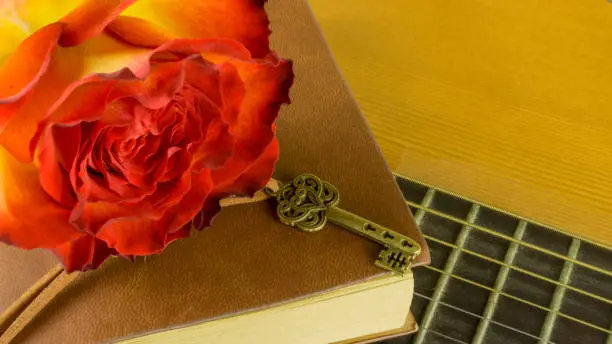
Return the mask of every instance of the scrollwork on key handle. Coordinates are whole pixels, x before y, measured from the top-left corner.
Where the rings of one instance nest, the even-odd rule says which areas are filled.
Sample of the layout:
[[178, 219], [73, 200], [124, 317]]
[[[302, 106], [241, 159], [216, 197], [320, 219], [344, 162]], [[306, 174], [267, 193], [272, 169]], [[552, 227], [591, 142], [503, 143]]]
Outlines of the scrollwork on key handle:
[[274, 193], [267, 189], [266, 192], [275, 196], [278, 204], [277, 209], [277, 215], [280, 221], [283, 223], [307, 232], [313, 232], [321, 230], [327, 222], [326, 211], [339, 203], [339, 194], [337, 189], [332, 185], [311, 174], [304, 174], [295, 178], [291, 183], [283, 184], [278, 192]]

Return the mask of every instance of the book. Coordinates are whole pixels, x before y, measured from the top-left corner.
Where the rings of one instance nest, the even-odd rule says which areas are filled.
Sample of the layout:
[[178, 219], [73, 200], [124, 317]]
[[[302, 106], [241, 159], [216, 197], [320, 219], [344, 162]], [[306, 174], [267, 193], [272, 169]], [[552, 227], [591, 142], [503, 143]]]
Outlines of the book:
[[[300, 232], [279, 222], [270, 203], [258, 202], [225, 208], [209, 228], [186, 239], [175, 242], [162, 254], [130, 262], [122, 259], [111, 259], [97, 270], [79, 274], [19, 331], [15, 343], [89, 343], [108, 342], [131, 343], [324, 343], [365, 341], [415, 330], [416, 326], [409, 312], [413, 282], [412, 275], [396, 276], [373, 265], [381, 246], [329, 223], [318, 233]], [[275, 0], [267, 4], [274, 33], [272, 45], [281, 55], [294, 60], [296, 78], [292, 93], [292, 105], [282, 109], [277, 123], [281, 154], [275, 173], [276, 180], [287, 181], [302, 173], [313, 173], [335, 185], [340, 191], [342, 208], [411, 237], [422, 245], [422, 253], [414, 262], [415, 266], [429, 261], [427, 248], [366, 123], [336, 67], [305, 0]], [[23, 251], [0, 244], [0, 315], [44, 275], [58, 263], [51, 254], [41, 251]]]

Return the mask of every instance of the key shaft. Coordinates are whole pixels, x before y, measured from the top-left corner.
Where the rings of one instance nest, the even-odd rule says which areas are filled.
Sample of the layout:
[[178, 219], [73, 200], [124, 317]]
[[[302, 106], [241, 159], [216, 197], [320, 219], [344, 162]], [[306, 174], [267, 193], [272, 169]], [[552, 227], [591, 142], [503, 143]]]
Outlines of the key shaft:
[[337, 207], [331, 207], [326, 210], [327, 220], [335, 224], [376, 242], [382, 245], [390, 247], [407, 255], [417, 257], [420, 253], [420, 245], [410, 238], [400, 233], [391, 230], [357, 215]]

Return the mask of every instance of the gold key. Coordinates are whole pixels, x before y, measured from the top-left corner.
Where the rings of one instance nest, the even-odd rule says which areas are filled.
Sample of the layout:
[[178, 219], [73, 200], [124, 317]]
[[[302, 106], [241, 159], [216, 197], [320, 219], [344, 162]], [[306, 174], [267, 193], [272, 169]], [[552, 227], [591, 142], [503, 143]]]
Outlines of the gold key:
[[265, 189], [266, 193], [275, 197], [278, 203], [277, 208], [277, 215], [280, 221], [285, 224], [307, 232], [315, 232], [321, 230], [328, 221], [347, 229], [353, 232], [376, 242], [384, 246], [375, 263], [379, 267], [396, 273], [403, 274], [409, 271], [412, 261], [421, 253], [421, 247], [417, 242], [410, 238], [337, 207], [340, 199], [338, 189], [331, 184], [311, 174], [302, 174], [289, 183], [281, 185], [277, 193], [269, 188]]

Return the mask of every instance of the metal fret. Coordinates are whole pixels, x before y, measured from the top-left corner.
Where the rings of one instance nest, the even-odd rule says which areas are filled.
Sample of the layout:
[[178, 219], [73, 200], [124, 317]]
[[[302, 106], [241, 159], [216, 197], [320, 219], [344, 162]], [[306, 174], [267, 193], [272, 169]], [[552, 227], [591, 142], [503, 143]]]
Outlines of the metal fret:
[[[548, 313], [540, 334], [541, 338], [538, 344], [544, 344], [550, 341], [555, 322], [557, 318], [557, 313], [560, 311], [562, 303], [566, 290], [565, 286], [558, 285], [555, 290], [549, 307], [553, 312]], [[570, 261], [566, 261], [563, 269], [559, 278], [559, 282], [566, 284], [569, 282], [573, 267], [573, 263]], [[568, 252], [568, 257], [577, 258], [578, 253], [580, 246], [580, 241], [574, 238]]]
[[[441, 298], [447, 287], [450, 277], [447, 273], [440, 277], [436, 286], [434, 294], [421, 321], [421, 326], [424, 330], [430, 328], [437, 308]], [[457, 248], [453, 250], [446, 263], [444, 271], [450, 274], [454, 270], [461, 252], [461, 248], [465, 245], [468, 236], [471, 229], [469, 226], [464, 226], [461, 230], [456, 241]], [[478, 205], [474, 205], [470, 210], [468, 217], [468, 222], [473, 222], [477, 215], [480, 207]], [[426, 331], [420, 331], [413, 342], [415, 344], [420, 344], [424, 343]]]
[[[471, 344], [480, 344], [484, 343], [484, 339], [490, 323], [490, 319], [492, 318], [497, 307], [500, 296], [499, 292], [492, 292], [489, 297], [488, 301], [483, 314], [483, 318], [480, 322], [473, 340]], [[510, 269], [508, 266], [502, 266], [498, 273], [494, 287], [495, 290], [502, 290], [507, 280]], [[511, 243], [510, 247], [508, 250], [504, 259], [504, 263], [512, 266], [520, 245], [516, 243]], [[515, 231], [514, 238], [522, 241], [527, 225], [526, 221], [520, 221], [520, 222]]]

